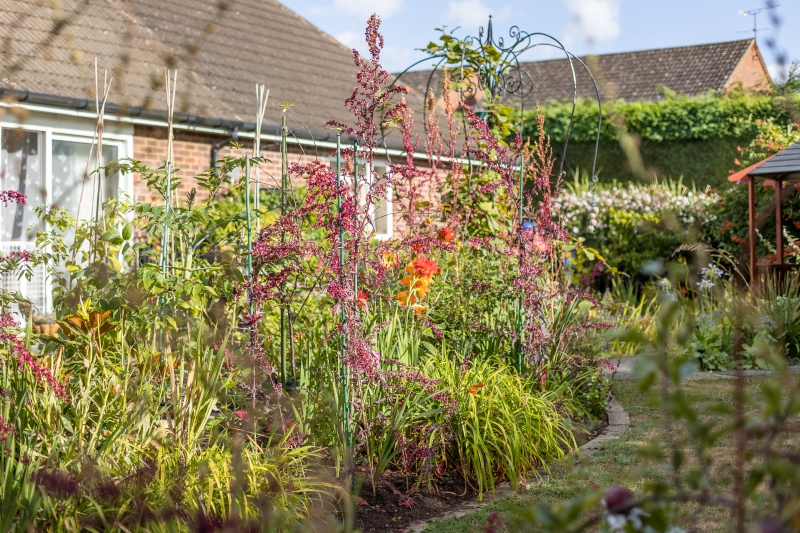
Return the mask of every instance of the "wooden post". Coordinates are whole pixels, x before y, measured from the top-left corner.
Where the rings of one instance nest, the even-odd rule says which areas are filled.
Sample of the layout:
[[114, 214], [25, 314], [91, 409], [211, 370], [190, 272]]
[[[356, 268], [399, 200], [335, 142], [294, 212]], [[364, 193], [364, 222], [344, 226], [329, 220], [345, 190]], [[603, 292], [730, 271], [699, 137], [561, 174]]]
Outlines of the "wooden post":
[[777, 265], [783, 265], [784, 261], [783, 223], [782, 198], [782, 181], [779, 179], [775, 179], [775, 205], [776, 227], [776, 239]]
[[754, 288], [757, 279], [756, 268], [757, 261], [756, 254], [756, 245], [755, 208], [755, 177], [749, 177], [748, 186], [748, 199], [749, 221], [749, 243], [750, 265], [750, 285], [751, 289]]

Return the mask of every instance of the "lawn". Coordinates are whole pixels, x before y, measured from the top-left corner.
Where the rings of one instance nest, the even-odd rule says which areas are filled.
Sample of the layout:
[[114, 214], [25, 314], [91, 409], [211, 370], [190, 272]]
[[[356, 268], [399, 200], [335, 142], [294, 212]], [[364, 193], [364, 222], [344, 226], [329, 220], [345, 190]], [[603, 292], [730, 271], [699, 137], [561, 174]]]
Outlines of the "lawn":
[[[630, 416], [630, 425], [620, 439], [608, 442], [601, 450], [571, 466], [556, 470], [547, 479], [526, 492], [505, 497], [463, 517], [440, 519], [423, 530], [428, 533], [483, 533], [492, 513], [498, 512], [502, 524], [494, 529], [496, 533], [517, 530], [508, 527], [509, 519], [522, 509], [539, 504], [550, 505], [577, 496], [590, 487], [602, 489], [615, 485], [624, 485], [637, 494], [642, 494], [650, 483], [667, 481], [669, 467], [664, 462], [641, 457], [637, 451], [643, 446], [666, 441], [670, 433], [661, 408], [652, 405], [638, 389], [635, 381], [618, 381], [614, 383], [615, 395]], [[718, 414], [718, 405], [732, 404], [733, 379], [699, 379], [685, 382], [685, 392], [691, 396], [698, 411], [706, 421], [724, 424], [731, 419], [729, 414]], [[682, 524], [688, 529], [711, 532], [728, 531], [731, 523], [728, 512], [721, 508], [705, 507], [695, 516], [695, 522]], [[734, 455], [734, 440], [729, 437], [719, 441], [711, 454], [714, 460], [713, 468], [720, 486], [728, 488], [731, 483], [730, 471]], [[766, 378], [747, 378], [746, 389], [753, 402], [749, 408], [750, 414], [755, 414], [761, 405], [760, 388]], [[688, 441], [686, 432], [676, 431], [672, 434]], [[788, 386], [783, 389], [785, 397], [791, 393], [792, 387]], [[796, 416], [792, 425], [796, 429], [800, 422]], [[696, 509], [687, 507], [683, 510], [688, 514]]]

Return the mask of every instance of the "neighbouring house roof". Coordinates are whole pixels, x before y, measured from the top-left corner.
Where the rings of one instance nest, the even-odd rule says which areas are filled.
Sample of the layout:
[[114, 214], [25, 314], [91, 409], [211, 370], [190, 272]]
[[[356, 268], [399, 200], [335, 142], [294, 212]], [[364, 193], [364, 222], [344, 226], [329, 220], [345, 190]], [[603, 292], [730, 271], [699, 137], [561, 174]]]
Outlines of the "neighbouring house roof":
[[352, 51], [275, 0], [62, 0], [56, 3], [37, 0], [0, 0], [0, 93], [15, 94], [19, 100], [34, 92], [45, 102], [47, 95], [88, 100], [87, 108], [94, 108], [94, 61], [96, 57], [101, 75], [105, 68], [114, 79], [109, 98], [112, 110], [134, 114], [167, 109], [163, 87], [165, 66], [178, 69], [176, 111], [195, 116], [190, 120], [203, 122], [196, 117], [217, 117], [221, 126], [231, 121], [255, 122], [256, 105], [255, 85], [263, 83], [271, 91], [264, 124], [280, 125], [281, 105], [286, 99], [293, 105], [287, 119], [299, 135], [303, 124], [318, 132], [328, 120], [352, 121], [343, 103], [356, 85]]
[[[622, 99], [627, 101], [658, 100], [664, 97], [664, 87], [687, 96], [699, 96], [711, 91], [722, 93], [740, 80], [746, 86], [755, 86], [758, 81], [769, 80], [767, 70], [754, 39], [736, 41], [581, 57], [598, 81], [603, 99]], [[568, 100], [573, 97], [572, 74], [567, 59], [557, 59], [544, 61], [522, 62], [519, 66], [531, 75], [534, 83], [533, 93], [525, 100], [532, 104]], [[424, 94], [431, 71], [406, 72], [399, 82], [415, 92]], [[595, 90], [590, 78], [579, 63], [574, 61], [579, 97], [595, 98]], [[436, 90], [441, 82], [441, 75], [436, 72], [430, 84]], [[756, 76], [743, 76], [742, 68], [756, 71]]]

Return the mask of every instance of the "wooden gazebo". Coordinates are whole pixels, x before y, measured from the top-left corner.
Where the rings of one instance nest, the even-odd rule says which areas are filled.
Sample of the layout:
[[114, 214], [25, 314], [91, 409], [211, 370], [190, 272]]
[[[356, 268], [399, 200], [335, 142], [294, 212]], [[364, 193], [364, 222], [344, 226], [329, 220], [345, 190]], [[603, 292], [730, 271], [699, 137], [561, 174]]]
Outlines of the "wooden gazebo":
[[[784, 263], [783, 214], [783, 201], [794, 192], [794, 184], [800, 183], [800, 141], [766, 159], [734, 174], [729, 177], [730, 181], [748, 183], [749, 224], [749, 262], [751, 287], [757, 282], [759, 271], [779, 277], [785, 277], [790, 271], [798, 269], [800, 265], [788, 265]], [[757, 241], [756, 224], [755, 185], [757, 180], [764, 180], [764, 185], [773, 185], [775, 190], [776, 254], [776, 263], [757, 265], [756, 246]]]

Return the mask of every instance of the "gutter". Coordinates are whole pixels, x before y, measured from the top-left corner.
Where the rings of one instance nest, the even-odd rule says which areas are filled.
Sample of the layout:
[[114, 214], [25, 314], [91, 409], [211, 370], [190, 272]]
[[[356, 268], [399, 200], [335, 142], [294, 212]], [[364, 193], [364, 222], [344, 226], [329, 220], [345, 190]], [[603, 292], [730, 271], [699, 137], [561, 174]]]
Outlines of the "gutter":
[[[18, 106], [33, 111], [95, 119], [98, 113], [94, 100], [67, 97], [0, 87], [0, 107]], [[247, 122], [175, 112], [173, 116], [173, 128], [230, 137], [236, 132], [238, 137], [247, 138], [255, 138], [256, 122]], [[104, 119], [147, 126], [167, 127], [169, 117], [167, 111], [148, 109], [138, 106], [124, 106], [106, 102]], [[330, 148], [336, 148], [336, 132], [325, 130], [290, 129], [286, 138], [289, 144]], [[389, 156], [402, 156], [406, 153], [401, 142], [386, 139], [385, 147], [375, 149]], [[260, 138], [270, 141], [279, 142], [281, 138], [281, 126], [262, 125]], [[352, 145], [357, 139], [354, 135], [341, 135], [341, 144]], [[425, 152], [414, 152], [414, 159], [427, 159]]]

